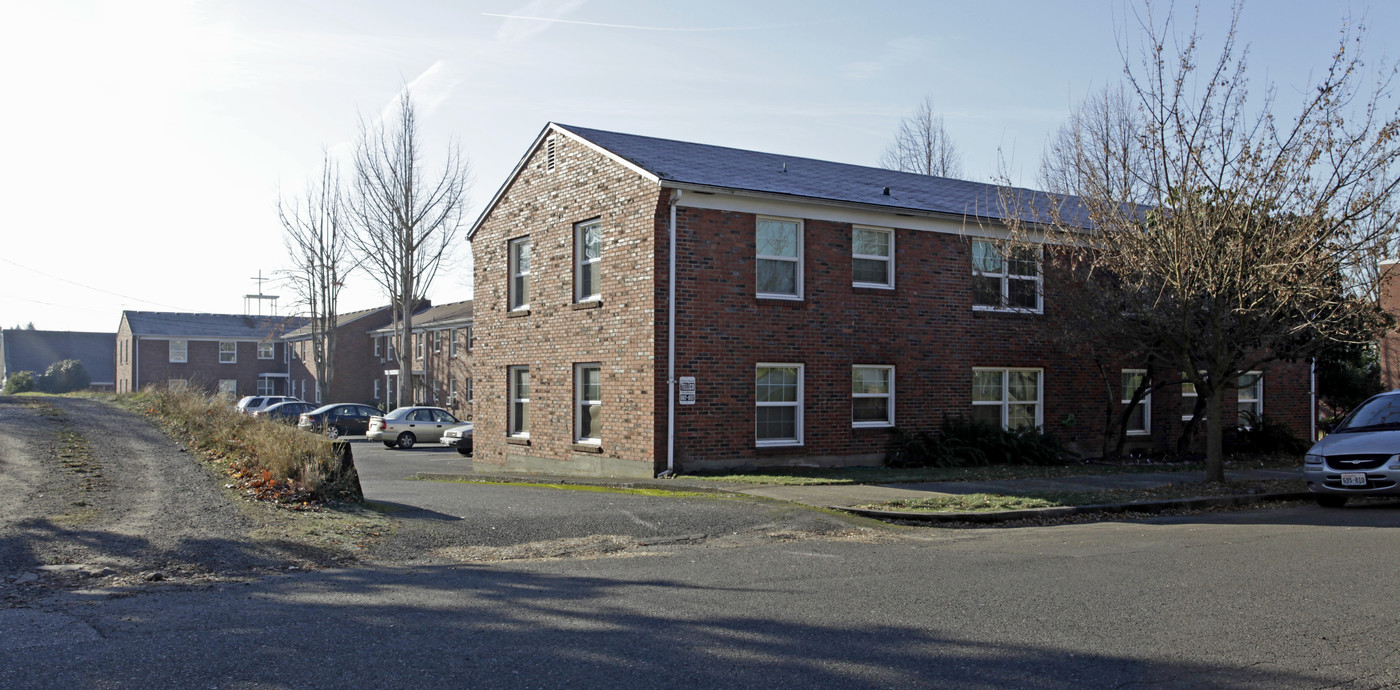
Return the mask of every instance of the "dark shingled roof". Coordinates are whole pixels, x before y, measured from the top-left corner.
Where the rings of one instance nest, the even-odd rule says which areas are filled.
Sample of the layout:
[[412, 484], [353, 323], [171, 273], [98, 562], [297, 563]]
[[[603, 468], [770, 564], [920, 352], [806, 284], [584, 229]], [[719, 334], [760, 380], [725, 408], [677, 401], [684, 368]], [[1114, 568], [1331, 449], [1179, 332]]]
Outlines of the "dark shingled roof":
[[[457, 302], [436, 306], [418, 311], [414, 314], [412, 326], [414, 330], [448, 327], [454, 324], [472, 319], [472, 299]], [[393, 324], [391, 323], [370, 333], [381, 334], [393, 332]]]
[[[387, 311], [390, 307], [388, 305], [339, 314], [337, 318], [337, 327], [349, 325], [360, 319]], [[311, 334], [311, 324], [307, 319], [303, 325], [296, 330], [284, 334], [283, 338], [289, 340], [304, 338], [309, 338]]]
[[114, 385], [115, 379], [116, 333], [78, 332], [7, 329], [0, 332], [0, 352], [3, 356], [3, 373], [5, 377], [19, 371], [31, 371], [41, 375], [51, 364], [67, 359], [80, 360], [94, 384]]
[[164, 312], [124, 311], [123, 315], [132, 333], [139, 336], [167, 336], [193, 338], [223, 338], [243, 340], [261, 340], [282, 335], [303, 327], [307, 321], [304, 317], [270, 316]]
[[[1001, 219], [1004, 215], [999, 195], [1002, 190], [1012, 192], [1023, 221], [1049, 222], [1051, 208], [1058, 198], [1043, 192], [827, 161], [575, 127], [556, 123], [557, 127], [585, 139], [661, 179], [663, 183], [672, 182], [733, 190], [866, 205], [894, 212], [918, 212]], [[1065, 221], [1078, 217], [1078, 226], [1088, 227], [1087, 217], [1076, 197], [1064, 197]]]

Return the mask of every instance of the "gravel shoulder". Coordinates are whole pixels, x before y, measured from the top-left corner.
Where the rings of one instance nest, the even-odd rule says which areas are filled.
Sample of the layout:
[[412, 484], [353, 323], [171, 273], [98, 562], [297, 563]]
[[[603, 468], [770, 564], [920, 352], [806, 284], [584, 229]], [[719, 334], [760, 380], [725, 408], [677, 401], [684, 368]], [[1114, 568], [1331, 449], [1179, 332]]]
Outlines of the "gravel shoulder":
[[275, 509], [233, 501], [214, 473], [143, 418], [97, 400], [65, 397], [0, 396], [0, 508], [0, 606], [22, 605], [54, 589], [139, 586], [143, 583], [191, 583], [335, 562], [331, 552], [278, 536], [283, 517], [272, 514]]

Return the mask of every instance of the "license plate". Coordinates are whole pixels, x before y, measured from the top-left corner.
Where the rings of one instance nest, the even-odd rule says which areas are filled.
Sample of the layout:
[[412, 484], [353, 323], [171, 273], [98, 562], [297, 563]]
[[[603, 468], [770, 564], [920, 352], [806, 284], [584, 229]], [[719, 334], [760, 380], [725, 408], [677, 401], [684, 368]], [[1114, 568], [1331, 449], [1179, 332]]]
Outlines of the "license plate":
[[1342, 486], [1366, 486], [1367, 482], [1366, 474], [1362, 473], [1341, 473], [1341, 482]]

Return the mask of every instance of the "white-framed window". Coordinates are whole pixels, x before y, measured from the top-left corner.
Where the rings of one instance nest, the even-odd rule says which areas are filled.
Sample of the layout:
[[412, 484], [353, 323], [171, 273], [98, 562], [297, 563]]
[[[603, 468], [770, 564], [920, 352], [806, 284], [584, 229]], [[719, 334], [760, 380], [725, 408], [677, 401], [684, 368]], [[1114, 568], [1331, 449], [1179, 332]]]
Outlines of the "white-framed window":
[[1026, 368], [974, 368], [972, 374], [972, 418], [1005, 429], [1033, 429], [1042, 426], [1042, 370]]
[[257, 384], [256, 395], [261, 396], [269, 396], [275, 394], [275, 387], [274, 380], [269, 377], [258, 377]]
[[373, 400], [381, 400], [381, 381], [376, 378], [373, 382]]
[[894, 427], [894, 366], [857, 365], [852, 367], [852, 423], [854, 427]]
[[853, 285], [859, 287], [894, 288], [894, 232], [888, 229], [872, 228], [855, 226], [852, 233], [852, 263]]
[[797, 446], [803, 444], [803, 381], [804, 365], [787, 363], [759, 363], [756, 367], [756, 446]]
[[465, 388], [465, 401], [468, 403], [474, 403], [474, 393], [473, 378], [467, 377], [464, 382]]
[[467, 351], [471, 351], [474, 346], [474, 326], [468, 326], [465, 328], [466, 332], [465, 342]]
[[510, 366], [508, 370], [508, 392], [510, 403], [508, 418], [508, 435], [519, 437], [529, 437], [529, 431], [530, 374], [528, 366]]
[[756, 238], [756, 255], [757, 297], [801, 300], [803, 293], [802, 256], [803, 223], [799, 220], [765, 217], [759, 217], [757, 221]]
[[169, 363], [186, 363], [188, 358], [188, 342], [185, 340], [169, 340]]
[[[322, 404], [322, 390], [319, 385], [314, 387], [314, 395], [316, 404]], [[303, 394], [305, 394], [305, 382], [303, 382]]]
[[237, 359], [237, 343], [229, 341], [219, 341], [219, 359], [220, 363], [236, 363]]
[[431, 333], [430, 336], [433, 340], [434, 347], [433, 349], [434, 353], [440, 354], [442, 351], [442, 347], [446, 332], [442, 330], [438, 330]]
[[1262, 406], [1263, 390], [1262, 371], [1252, 371], [1240, 376], [1237, 381], [1238, 393], [1238, 426], [1252, 429], [1253, 423], [1263, 415]]
[[260, 360], [271, 360], [275, 358], [275, 344], [271, 342], [259, 342], [257, 345], [257, 358]]
[[218, 381], [218, 392], [220, 396], [227, 398], [237, 398], [237, 381], [234, 379], [222, 379]]
[[380, 336], [375, 336], [373, 339], [373, 348], [374, 356], [378, 357], [382, 357], [382, 352], [381, 345], [383, 338]]
[[596, 219], [575, 224], [575, 302], [586, 302], [600, 299], [602, 227], [601, 221]]
[[1019, 311], [1040, 313], [1042, 309], [1041, 260], [1041, 248], [1037, 245], [1020, 245], [1010, 248], [1010, 256], [1004, 256], [1002, 248], [995, 241], [977, 239], [972, 241], [973, 309]]
[[424, 333], [420, 332], [414, 335], [415, 359], [424, 359]]
[[[1127, 420], [1126, 431], [1129, 435], [1145, 435], [1151, 432], [1151, 394], [1149, 390], [1133, 409]], [[1125, 405], [1130, 403], [1135, 391], [1146, 382], [1147, 371], [1142, 369], [1124, 369], [1121, 373], [1121, 402]]]
[[282, 349], [284, 357], [283, 359], [284, 363], [290, 363], [291, 357], [291, 343], [284, 343]]
[[458, 384], [457, 379], [453, 378], [448, 381], [449, 390], [448, 391], [448, 399], [447, 401], [449, 405], [455, 405], [457, 401], [458, 389]]
[[581, 443], [601, 443], [601, 365], [597, 363], [576, 364], [574, 368], [575, 430], [575, 441]]
[[509, 241], [509, 272], [510, 276], [509, 293], [509, 309], [513, 311], [529, 309], [529, 301], [530, 256], [531, 252], [530, 239], [526, 236]]
[[459, 347], [459, 330], [454, 328], [455, 329], [450, 329], [449, 340], [449, 357], [455, 357], [458, 355]]
[[387, 349], [388, 359], [392, 361], [397, 361], [396, 352], [396, 347], [393, 336], [386, 336], [388, 344]]
[[182, 392], [188, 389], [188, 379], [168, 379], [167, 384], [167, 389], [171, 392]]
[[1183, 380], [1181, 385], [1182, 407], [1181, 420], [1188, 421], [1193, 418], [1198, 398], [1198, 393], [1193, 382]]

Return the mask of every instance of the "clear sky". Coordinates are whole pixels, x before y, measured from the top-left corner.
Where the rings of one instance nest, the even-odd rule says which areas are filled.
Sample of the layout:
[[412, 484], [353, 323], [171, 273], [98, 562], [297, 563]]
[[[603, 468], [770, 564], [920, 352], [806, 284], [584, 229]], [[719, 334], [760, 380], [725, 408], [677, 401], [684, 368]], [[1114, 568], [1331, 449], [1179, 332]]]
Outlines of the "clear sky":
[[[122, 309], [240, 313], [257, 277], [288, 267], [276, 210], [276, 196], [301, 194], [324, 149], [344, 154], [362, 116], [373, 117], [390, 106], [405, 83], [414, 89], [429, 155], [455, 136], [470, 159], [475, 177], [467, 223], [473, 220], [548, 121], [873, 166], [900, 121], [928, 94], [964, 156], [965, 177], [988, 181], [1005, 158], [1017, 183], [1031, 186], [1043, 146], [1077, 101], [1123, 73], [1118, 40], [1137, 36], [1136, 18], [1120, 0], [738, 2], [358, 0], [50, 0], [7, 3], [0, 25], [0, 53], [6, 96], [0, 140], [0, 327], [32, 324], [43, 330], [116, 331]], [[1244, 10], [1240, 39], [1250, 45], [1253, 75], [1275, 82], [1283, 98], [1302, 90], [1327, 64], [1345, 16], [1367, 20], [1370, 62], [1396, 56], [1393, 37], [1400, 36], [1400, 2], [1253, 0]], [[437, 304], [471, 298], [469, 249], [464, 242], [430, 294]], [[371, 280], [359, 276], [341, 296], [345, 311], [384, 302]], [[1205, 0], [1200, 23], [1207, 39], [1219, 40], [1225, 29], [1228, 3]], [[269, 283], [264, 292], [282, 294], [281, 313], [295, 309], [287, 291]]]

